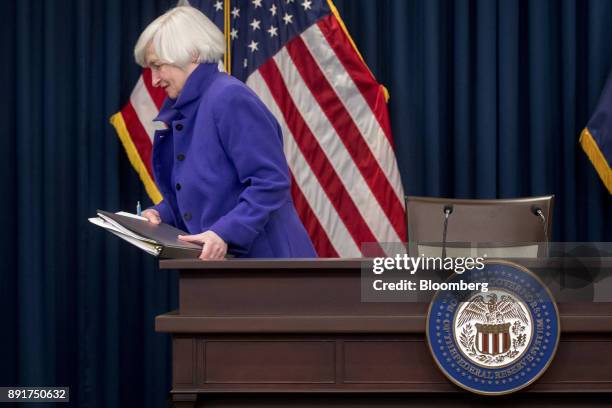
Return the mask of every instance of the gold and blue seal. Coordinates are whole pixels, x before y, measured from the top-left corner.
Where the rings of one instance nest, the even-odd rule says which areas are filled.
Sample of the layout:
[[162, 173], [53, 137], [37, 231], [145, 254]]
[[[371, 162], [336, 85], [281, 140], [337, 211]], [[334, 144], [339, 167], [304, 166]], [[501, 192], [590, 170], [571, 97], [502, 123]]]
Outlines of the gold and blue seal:
[[428, 311], [426, 332], [428, 344], [435, 362], [447, 378], [458, 386], [477, 394], [500, 395], [512, 393], [530, 385], [544, 373], [554, 358], [560, 337], [560, 322], [558, 309], [551, 293], [539, 278], [526, 268], [514, 263], [503, 261], [487, 261], [482, 270], [473, 270], [460, 275], [455, 273], [447, 282], [453, 282], [461, 280], [477, 283], [486, 283], [487, 290], [480, 292], [458, 291], [440, 291], [435, 294]]

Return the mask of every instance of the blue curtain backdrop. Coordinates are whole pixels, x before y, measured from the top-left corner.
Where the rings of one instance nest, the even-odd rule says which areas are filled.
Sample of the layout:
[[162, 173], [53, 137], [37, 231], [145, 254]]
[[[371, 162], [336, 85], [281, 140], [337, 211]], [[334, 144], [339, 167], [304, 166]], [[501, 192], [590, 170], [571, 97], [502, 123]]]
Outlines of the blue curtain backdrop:
[[[0, 385], [71, 386], [72, 407], [164, 406], [170, 378], [168, 337], [154, 332], [154, 316], [176, 307], [176, 275], [156, 269], [154, 260], [87, 224], [97, 208], [132, 210], [137, 200], [148, 201], [107, 119], [125, 103], [139, 73], [130, 53], [139, 33], [154, 17], [176, 3], [169, 0], [45, 0], [1, 1], [0, 19], [4, 54], [0, 72], [5, 97], [0, 115], [4, 130], [0, 139], [2, 186], [0, 242], [4, 254], [0, 277]], [[612, 1], [532, 1], [336, 0], [338, 8], [371, 69], [390, 92], [389, 106], [400, 169], [407, 194], [489, 199], [555, 193], [554, 236], [556, 240], [612, 240], [612, 201], [578, 144], [578, 135], [589, 119], [612, 63]]]

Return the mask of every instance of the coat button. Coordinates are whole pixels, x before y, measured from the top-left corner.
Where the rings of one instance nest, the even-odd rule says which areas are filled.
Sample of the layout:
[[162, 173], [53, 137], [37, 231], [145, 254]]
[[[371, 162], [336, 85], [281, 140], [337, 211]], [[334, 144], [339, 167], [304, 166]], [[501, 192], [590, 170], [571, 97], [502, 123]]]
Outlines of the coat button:
[[176, 189], [177, 191], [181, 190], [182, 187], [180, 183], [177, 183], [176, 185]]
[[183, 215], [183, 216], [186, 221], [190, 221], [192, 217], [192, 216], [189, 212], [185, 212]]
[[179, 123], [177, 125], [176, 123], [175, 129], [179, 131], [181, 131], [183, 129], [183, 125]]
[[185, 158], [184, 154], [178, 154], [177, 156], [177, 160], [179, 161], [183, 161]]

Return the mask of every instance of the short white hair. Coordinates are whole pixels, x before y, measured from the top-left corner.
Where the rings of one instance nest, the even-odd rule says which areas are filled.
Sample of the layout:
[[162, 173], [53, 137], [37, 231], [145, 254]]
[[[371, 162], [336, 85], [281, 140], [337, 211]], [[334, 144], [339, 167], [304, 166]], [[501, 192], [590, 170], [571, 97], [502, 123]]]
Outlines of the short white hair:
[[147, 26], [140, 36], [134, 48], [135, 61], [142, 67], [147, 67], [146, 57], [149, 46], [151, 46], [161, 61], [183, 68], [192, 62], [199, 63], [216, 63], [222, 59], [225, 51], [224, 35], [212, 21], [196, 8], [189, 6], [180, 6], [172, 9], [157, 18]]

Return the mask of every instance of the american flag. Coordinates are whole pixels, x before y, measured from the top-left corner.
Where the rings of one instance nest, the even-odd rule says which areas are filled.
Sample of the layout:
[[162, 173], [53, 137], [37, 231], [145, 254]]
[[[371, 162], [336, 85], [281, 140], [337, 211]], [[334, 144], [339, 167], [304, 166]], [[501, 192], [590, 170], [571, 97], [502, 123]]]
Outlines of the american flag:
[[[285, 151], [292, 179], [292, 194], [297, 211], [311, 238], [320, 257], [362, 257], [362, 244], [377, 242], [405, 242], [406, 236], [402, 186], [396, 160], [386, 104], [385, 89], [377, 82], [358, 52], [332, 2], [321, 0], [202, 0], [189, 2], [197, 7], [223, 30], [225, 20], [229, 20], [227, 35], [231, 45], [231, 74], [242, 80], [255, 91], [276, 117], [283, 130]], [[157, 114], [165, 96], [162, 90], [151, 87], [150, 72], [145, 69], [139, 79], [127, 105], [111, 119], [116, 128], [131, 161], [141, 177], [153, 201], [162, 200], [151, 177], [151, 152], [154, 128], [152, 120]]]

